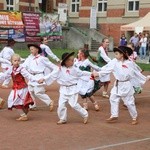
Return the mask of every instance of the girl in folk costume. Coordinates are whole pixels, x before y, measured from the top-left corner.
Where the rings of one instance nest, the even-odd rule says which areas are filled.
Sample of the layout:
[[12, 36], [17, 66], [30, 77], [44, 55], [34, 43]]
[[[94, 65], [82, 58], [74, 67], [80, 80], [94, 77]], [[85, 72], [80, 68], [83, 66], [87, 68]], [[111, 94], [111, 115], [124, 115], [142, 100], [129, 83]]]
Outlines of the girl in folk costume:
[[34, 77], [27, 72], [20, 64], [21, 59], [19, 55], [18, 54], [14, 54], [11, 58], [12, 66], [10, 66], [6, 72], [0, 74], [0, 81], [2, 81], [6, 79], [7, 78], [12, 78], [13, 82], [12, 90], [8, 98], [8, 109], [16, 108], [20, 115], [21, 116], [17, 119], [16, 120], [20, 121], [24, 121], [28, 120], [27, 114], [28, 112], [29, 105], [34, 103], [28, 91], [28, 88], [24, 78], [27, 78], [29, 80], [33, 80], [34, 82]]
[[133, 43], [129, 43], [128, 42], [127, 47], [130, 47], [133, 51], [133, 53], [129, 56], [129, 60], [134, 61], [135, 62], [137, 58], [137, 52], [133, 50], [136, 48], [134, 48], [134, 44]]
[[[3, 63], [10, 65], [11, 65], [11, 62], [6, 59], [4, 59], [0, 57], [0, 63], [1, 63], [5, 64]], [[0, 109], [3, 108], [5, 101], [4, 99], [0, 98]]]
[[[98, 61], [97, 59], [98, 63], [98, 67], [99, 66], [101, 67], [105, 65], [110, 61], [112, 60], [108, 57], [108, 52], [107, 54], [109, 45], [109, 40], [108, 38], [104, 38], [102, 41], [102, 45], [99, 47], [98, 52]], [[107, 75], [99, 80], [102, 82], [103, 82], [104, 88], [104, 92], [103, 90], [102, 96], [106, 98], [109, 98], [109, 95], [107, 94], [108, 88], [108, 86], [110, 82], [110, 75]]]
[[[3, 49], [0, 54], [0, 58], [1, 57], [8, 60], [9, 61], [10, 61], [13, 54], [14, 54], [14, 50], [11, 48], [14, 46], [15, 42], [13, 39], [8, 39], [8, 43], [7, 44]], [[1, 67], [3, 71], [3, 72], [7, 71], [7, 70], [10, 66], [10, 64], [3, 63], [2, 62]], [[8, 88], [8, 85], [11, 79], [9, 78], [7, 79], [3, 82], [2, 87], [7, 88]]]
[[[134, 51], [134, 44], [132, 43], [130, 43], [126, 46], [129, 47], [133, 50], [133, 51], [132, 55], [131, 53], [128, 54], [129, 58], [129, 60], [133, 61], [133, 62], [135, 66], [135, 70], [136, 68], [137, 72], [141, 72], [142, 74], [143, 70], [135, 63], [137, 56], [137, 52]], [[141, 83], [136, 81], [138, 80], [133, 78], [131, 81], [134, 88], [136, 94], [140, 94], [142, 91], [142, 87], [141, 86], [143, 85], [139, 84]]]
[[46, 37], [41, 37], [41, 42], [40, 47], [42, 50], [42, 55], [46, 57], [48, 57], [48, 56], [57, 61], [58, 62], [60, 62], [60, 59], [54, 54], [53, 53], [47, 44], [48, 44], [48, 38]]
[[137, 117], [138, 117], [135, 104], [134, 93], [134, 89], [132, 84], [131, 81], [132, 78], [138, 78], [139, 81], [140, 79], [140, 83], [143, 84], [146, 82], [146, 77], [141, 74], [141, 73], [136, 71], [134, 66], [133, 62], [128, 59], [128, 53], [132, 53], [132, 49], [128, 47], [124, 46], [119, 46], [118, 48], [114, 48], [115, 58], [112, 60], [105, 66], [101, 68], [101, 71], [97, 72], [93, 72], [94, 77], [101, 77], [104, 75], [109, 74], [112, 72], [113, 73], [116, 80], [114, 85], [111, 91], [110, 99], [111, 109], [111, 116], [107, 120], [108, 123], [116, 122], [118, 120], [119, 110], [119, 105], [120, 99], [122, 99], [127, 107], [132, 119], [132, 125], [134, 125], [138, 123]]
[[[80, 80], [79, 79], [79, 84], [81, 85], [79, 93], [83, 100], [83, 106], [87, 111], [88, 109], [88, 101], [87, 101], [88, 99], [92, 102], [94, 106], [96, 111], [100, 110], [99, 109], [99, 106], [97, 102], [94, 98], [93, 93], [94, 95], [94, 92], [100, 88], [100, 83], [99, 79], [98, 81], [94, 80], [94, 78], [90, 78], [90, 80], [88, 76], [82, 76]], [[83, 71], [87, 71], [91, 72], [91, 69], [93, 69], [97, 71], [100, 71], [100, 68], [92, 63], [88, 58], [89, 54], [88, 50], [83, 49], [79, 49], [78, 54], [78, 60], [77, 58], [74, 65], [79, 68], [79, 69]]]
[[[60, 85], [60, 91], [59, 89], [60, 94], [59, 98], [58, 111], [57, 109], [58, 116], [60, 120], [56, 123], [59, 125], [60, 124], [65, 124], [67, 121], [67, 110], [66, 103], [68, 102], [72, 108], [76, 110], [83, 118], [83, 123], [86, 124], [88, 120], [88, 111], [83, 108], [82, 108], [78, 102], [78, 95], [79, 89], [78, 82], [79, 78], [83, 76], [88, 76], [90, 79], [91, 74], [90, 72], [82, 71], [75, 67], [74, 64], [74, 52], [70, 53], [65, 53], [62, 55], [62, 59], [61, 66], [57, 73], [56, 72], [55, 78]], [[44, 81], [48, 82], [50, 79], [50, 81], [54, 79], [54, 76], [46, 75], [43, 79], [39, 80], [39, 83], [41, 83]]]
[[[31, 56], [30, 54], [23, 64], [23, 66], [27, 69], [30, 74], [34, 75], [34, 77], [38, 80], [44, 77], [44, 72], [46, 68], [52, 70], [51, 74], [55, 73], [59, 69], [56, 65], [49, 61], [49, 59], [40, 55], [42, 52], [42, 50], [38, 45], [34, 44], [28, 44], [28, 48], [30, 49]], [[46, 83], [40, 84], [36, 82], [29, 80], [28, 84], [28, 88], [32, 98], [33, 98], [34, 102], [34, 105], [30, 107], [32, 111], [33, 110], [36, 110], [36, 103], [35, 98], [37, 98], [39, 99], [48, 105], [51, 112], [53, 109], [54, 103], [50, 98], [45, 92], [45, 87]]]

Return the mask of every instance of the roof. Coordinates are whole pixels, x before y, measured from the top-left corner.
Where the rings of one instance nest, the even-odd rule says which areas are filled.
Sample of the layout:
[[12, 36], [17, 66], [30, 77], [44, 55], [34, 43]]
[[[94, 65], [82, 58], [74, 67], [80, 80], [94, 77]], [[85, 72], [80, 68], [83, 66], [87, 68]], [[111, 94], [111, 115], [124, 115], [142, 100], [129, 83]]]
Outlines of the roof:
[[142, 29], [140, 30], [145, 31], [150, 30], [150, 12], [141, 19], [137, 21], [126, 25], [122, 25], [120, 28], [121, 31], [134, 31], [138, 29]]

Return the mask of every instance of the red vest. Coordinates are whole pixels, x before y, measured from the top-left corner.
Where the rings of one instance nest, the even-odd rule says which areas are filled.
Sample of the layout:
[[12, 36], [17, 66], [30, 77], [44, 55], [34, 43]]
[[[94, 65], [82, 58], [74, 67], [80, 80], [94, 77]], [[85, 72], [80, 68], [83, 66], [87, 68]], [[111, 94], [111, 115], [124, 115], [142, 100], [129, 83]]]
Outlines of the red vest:
[[21, 73], [16, 74], [16, 75], [12, 72], [11, 76], [12, 76], [13, 83], [13, 87], [11, 88], [16, 89], [21, 89], [27, 87], [27, 85], [24, 78], [21, 74]]

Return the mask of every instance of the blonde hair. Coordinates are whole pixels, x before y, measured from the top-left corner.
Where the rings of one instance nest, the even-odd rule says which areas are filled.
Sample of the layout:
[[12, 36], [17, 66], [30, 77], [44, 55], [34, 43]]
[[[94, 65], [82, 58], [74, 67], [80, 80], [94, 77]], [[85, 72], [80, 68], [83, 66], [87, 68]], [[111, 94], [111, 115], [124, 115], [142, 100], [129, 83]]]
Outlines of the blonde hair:
[[18, 54], [13, 54], [11, 58], [11, 63], [13, 59], [16, 58], [18, 58], [21, 62], [21, 56]]

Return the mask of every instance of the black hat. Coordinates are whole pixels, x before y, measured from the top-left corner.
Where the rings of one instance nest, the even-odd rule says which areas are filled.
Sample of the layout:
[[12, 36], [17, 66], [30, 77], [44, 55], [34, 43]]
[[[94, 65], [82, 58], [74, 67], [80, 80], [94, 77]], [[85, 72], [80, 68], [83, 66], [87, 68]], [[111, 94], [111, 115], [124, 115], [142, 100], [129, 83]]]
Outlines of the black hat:
[[61, 66], [64, 66], [65, 64], [65, 62], [67, 59], [75, 54], [75, 52], [70, 52], [72, 53], [65, 52], [67, 53], [63, 53], [62, 55], [62, 59]]
[[27, 45], [29, 49], [31, 46], [32, 46], [38, 49], [38, 54], [42, 53], [42, 49], [40, 48], [41, 47], [36, 44], [29, 44]]
[[114, 52], [119, 51], [124, 54], [124, 55], [126, 58], [127, 60], [129, 55], [130, 56], [133, 52], [133, 51], [130, 47], [124, 46], [118, 46], [120, 47], [115, 47], [113, 50]]

